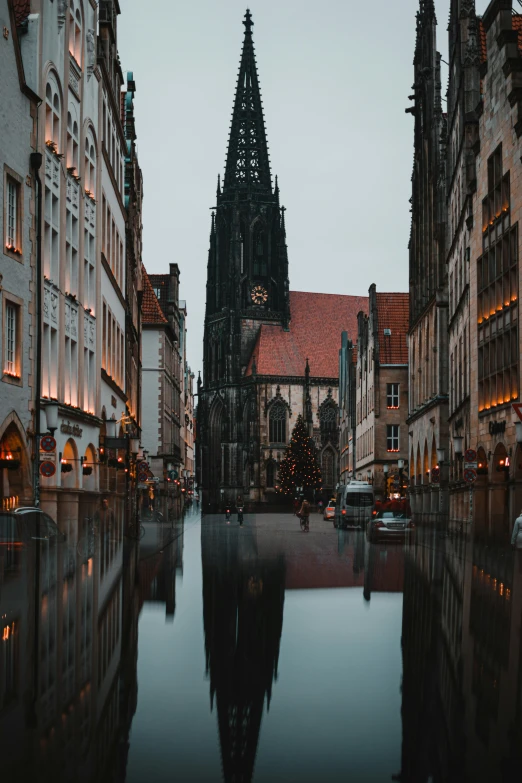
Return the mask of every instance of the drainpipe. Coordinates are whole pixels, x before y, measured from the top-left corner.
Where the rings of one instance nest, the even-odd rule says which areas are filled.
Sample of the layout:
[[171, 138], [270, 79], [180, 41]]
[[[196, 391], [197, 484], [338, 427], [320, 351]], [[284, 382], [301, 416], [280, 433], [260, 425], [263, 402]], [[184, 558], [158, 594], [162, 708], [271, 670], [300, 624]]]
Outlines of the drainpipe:
[[35, 401], [35, 421], [34, 425], [35, 435], [34, 446], [35, 450], [33, 472], [34, 498], [34, 505], [39, 508], [40, 502], [40, 462], [39, 457], [40, 451], [41, 407], [42, 363], [41, 359], [42, 345], [42, 221], [42, 183], [39, 173], [43, 159], [42, 153], [33, 151], [30, 155], [30, 165], [34, 172], [37, 189], [37, 202], [36, 219], [37, 223], [36, 240], [36, 252], [35, 309], [34, 314], [36, 325], [36, 343], [35, 360], [36, 364]]

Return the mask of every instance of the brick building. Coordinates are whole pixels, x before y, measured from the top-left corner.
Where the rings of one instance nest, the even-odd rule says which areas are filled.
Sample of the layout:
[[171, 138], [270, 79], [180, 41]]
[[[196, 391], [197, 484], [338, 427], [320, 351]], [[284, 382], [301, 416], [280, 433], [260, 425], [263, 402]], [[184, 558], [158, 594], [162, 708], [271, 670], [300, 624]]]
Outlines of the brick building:
[[377, 293], [375, 283], [369, 288], [368, 315], [363, 312], [358, 313], [357, 362], [356, 375], [356, 454], [355, 473], [357, 478], [374, 484], [376, 495], [382, 497], [387, 494], [384, 466], [388, 467], [389, 477], [399, 474], [398, 460], [408, 461], [408, 432], [406, 421], [408, 414], [408, 351], [407, 344], [409, 297], [408, 293]]
[[[409, 347], [409, 463], [412, 507], [418, 514], [444, 510], [444, 494], [439, 492], [438, 472], [432, 472], [438, 465], [437, 449], [443, 449], [448, 457], [448, 302], [445, 245], [446, 199], [445, 155], [446, 141], [446, 121], [441, 102], [440, 54], [436, 50], [436, 20], [433, 0], [421, 0], [417, 20], [417, 36], [414, 59], [413, 106], [406, 110], [414, 116], [414, 157], [411, 206], [412, 218], [409, 249], [410, 288]], [[446, 468], [442, 465], [440, 476], [443, 488], [447, 482]]]

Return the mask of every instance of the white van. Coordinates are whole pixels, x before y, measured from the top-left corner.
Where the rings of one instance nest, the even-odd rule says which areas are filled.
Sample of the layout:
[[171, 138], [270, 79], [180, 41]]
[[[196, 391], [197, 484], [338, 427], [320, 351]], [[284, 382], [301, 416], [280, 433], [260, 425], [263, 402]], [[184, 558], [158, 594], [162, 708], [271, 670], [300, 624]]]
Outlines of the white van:
[[374, 501], [374, 491], [372, 485], [361, 481], [353, 481], [338, 490], [336, 498], [336, 509], [334, 521], [334, 526], [344, 528], [356, 528], [365, 529], [367, 522], [371, 520]]

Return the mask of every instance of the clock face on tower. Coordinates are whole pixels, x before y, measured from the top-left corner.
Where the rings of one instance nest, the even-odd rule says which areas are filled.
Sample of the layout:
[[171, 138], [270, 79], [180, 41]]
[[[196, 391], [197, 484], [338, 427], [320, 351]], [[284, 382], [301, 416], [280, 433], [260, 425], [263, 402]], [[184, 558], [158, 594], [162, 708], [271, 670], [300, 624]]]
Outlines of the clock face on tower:
[[251, 298], [254, 304], [261, 305], [267, 302], [268, 294], [265, 288], [260, 285], [257, 285], [252, 288], [251, 294]]

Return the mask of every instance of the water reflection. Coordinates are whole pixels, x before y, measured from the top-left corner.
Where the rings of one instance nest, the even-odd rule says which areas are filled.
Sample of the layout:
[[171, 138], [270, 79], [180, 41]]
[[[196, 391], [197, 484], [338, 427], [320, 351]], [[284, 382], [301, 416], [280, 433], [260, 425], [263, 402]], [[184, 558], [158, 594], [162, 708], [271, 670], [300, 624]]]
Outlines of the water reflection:
[[265, 700], [269, 710], [273, 681], [276, 677], [282, 628], [285, 584], [285, 559], [282, 553], [260, 554], [255, 530], [248, 528], [228, 527], [224, 529], [212, 524], [202, 526], [203, 601], [206, 665], [210, 678], [211, 706], [216, 702], [224, 782], [239, 781], [247, 783], [252, 779]]
[[[94, 547], [81, 545], [97, 509], [97, 500], [62, 501], [57, 522], [67, 537], [65, 542], [41, 539], [21, 542], [14, 537], [0, 545], [0, 749], [5, 780], [71, 781], [125, 780], [130, 727], [137, 704], [137, 666], [138, 618], [142, 603], [150, 596], [164, 598], [168, 614], [174, 611], [173, 579], [169, 573], [179, 562], [175, 540], [166, 562], [156, 555], [153, 569], [142, 566], [139, 540], [126, 537], [123, 499], [113, 496], [110, 507], [112, 525], [99, 533]], [[151, 536], [156, 544], [159, 534], [155, 531]]]

